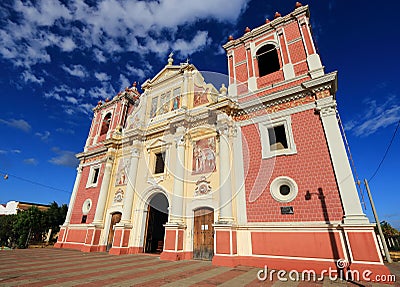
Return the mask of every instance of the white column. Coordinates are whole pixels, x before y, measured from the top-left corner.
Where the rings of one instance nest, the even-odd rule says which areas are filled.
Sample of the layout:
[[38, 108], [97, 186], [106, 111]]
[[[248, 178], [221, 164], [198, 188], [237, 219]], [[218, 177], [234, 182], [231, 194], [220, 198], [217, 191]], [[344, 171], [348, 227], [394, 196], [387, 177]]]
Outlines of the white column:
[[74, 205], [80, 182], [82, 171], [82, 167], [80, 164], [77, 168], [77, 174], [74, 185], [72, 194], [70, 200], [66, 217], [64, 225], [65, 226], [69, 225], [71, 218], [72, 212]]
[[362, 210], [356, 187], [344, 144], [336, 116], [336, 103], [332, 97], [322, 99], [317, 101], [317, 108], [320, 112], [320, 114], [332, 162], [334, 171], [338, 185], [339, 191], [341, 197], [345, 215], [344, 216], [344, 223], [355, 224], [369, 223], [368, 219]]
[[108, 191], [111, 175], [113, 163], [113, 158], [114, 157], [109, 154], [107, 154], [107, 161], [106, 161], [104, 173], [100, 190], [97, 205], [95, 214], [93, 224], [102, 224], [103, 218], [104, 215], [106, 202], [108, 194]]
[[184, 185], [185, 163], [185, 137], [183, 133], [185, 128], [179, 127], [177, 131], [180, 134], [176, 141], [176, 161], [174, 174], [174, 178], [173, 193], [171, 207], [171, 215], [170, 219], [171, 223], [175, 223], [182, 224], [183, 222], [183, 214], [184, 192]]
[[188, 90], [189, 84], [189, 74], [187, 70], [186, 69], [183, 73], [183, 88], [181, 102], [182, 100], [181, 107], [183, 108], [187, 108], [188, 106], [189, 88]]
[[140, 154], [140, 149], [136, 147], [132, 149], [132, 155], [129, 169], [128, 178], [128, 182], [124, 198], [124, 202], [122, 214], [121, 223], [126, 224], [132, 223], [131, 222], [131, 216], [134, 197], [134, 193], [136, 188], [136, 183], [137, 171]]
[[230, 132], [231, 127], [229, 125], [228, 118], [225, 114], [217, 116], [220, 118], [222, 117], [222, 121], [219, 120], [218, 124], [219, 136], [219, 178], [220, 182], [219, 193], [219, 223], [233, 223], [232, 208], [232, 193], [231, 170], [231, 151], [229, 139], [231, 130]]

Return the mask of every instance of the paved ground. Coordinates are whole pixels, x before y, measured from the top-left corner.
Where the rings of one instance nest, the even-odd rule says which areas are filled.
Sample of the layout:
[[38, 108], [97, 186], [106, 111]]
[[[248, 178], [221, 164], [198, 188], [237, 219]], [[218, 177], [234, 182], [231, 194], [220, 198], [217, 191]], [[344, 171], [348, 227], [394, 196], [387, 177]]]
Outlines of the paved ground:
[[[258, 268], [242, 267], [233, 268], [212, 266], [210, 262], [192, 260], [175, 262], [161, 261], [158, 256], [136, 255], [113, 256], [106, 253], [84, 253], [73, 250], [46, 248], [39, 249], [13, 250], [0, 251], [0, 286], [128, 286], [255, 286], [367, 286], [400, 286], [397, 282], [395, 285], [373, 284], [366, 284], [362, 285], [341, 281], [331, 282], [328, 278], [321, 282], [281, 282], [276, 279], [272, 282], [268, 281], [261, 282], [257, 278]], [[391, 265], [393, 272], [399, 274], [400, 264]], [[400, 283], [400, 277], [396, 281]]]

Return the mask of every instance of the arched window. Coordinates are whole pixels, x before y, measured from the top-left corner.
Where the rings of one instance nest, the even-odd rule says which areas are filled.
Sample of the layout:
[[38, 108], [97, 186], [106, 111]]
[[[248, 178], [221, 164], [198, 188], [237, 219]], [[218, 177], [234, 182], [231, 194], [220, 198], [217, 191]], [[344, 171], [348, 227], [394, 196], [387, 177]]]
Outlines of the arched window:
[[270, 74], [279, 70], [280, 69], [280, 65], [279, 61], [278, 52], [274, 44], [269, 44], [264, 46], [263, 46], [256, 52], [256, 56], [258, 61], [259, 77], [261, 77]]
[[108, 113], [103, 119], [101, 129], [100, 135], [106, 134], [108, 131], [110, 126], [111, 120], [111, 113]]

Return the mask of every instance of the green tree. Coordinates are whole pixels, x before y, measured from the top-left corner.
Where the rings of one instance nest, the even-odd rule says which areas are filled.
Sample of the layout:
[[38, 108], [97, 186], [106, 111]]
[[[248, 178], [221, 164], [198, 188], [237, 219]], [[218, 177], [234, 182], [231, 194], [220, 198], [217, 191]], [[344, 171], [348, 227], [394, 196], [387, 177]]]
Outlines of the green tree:
[[0, 216], [0, 246], [16, 247], [21, 248], [26, 248], [30, 241], [42, 242], [49, 229], [52, 229], [52, 234], [56, 234], [59, 230], [61, 225], [64, 223], [68, 208], [66, 204], [59, 206], [56, 202], [52, 202], [48, 210], [44, 211], [40, 211], [37, 207], [30, 207], [28, 210], [19, 212], [15, 215], [10, 215]]
[[46, 231], [46, 227], [43, 223], [43, 212], [36, 207], [32, 205], [28, 210], [18, 213], [16, 222], [15, 222], [13, 230], [17, 236], [16, 244], [18, 248], [26, 248], [30, 241], [32, 239], [36, 241], [41, 241], [44, 233]]
[[18, 215], [2, 215], [4, 216], [0, 216], [0, 246], [3, 246], [12, 247], [13, 242], [15, 242], [16, 235], [13, 231], [13, 227], [15, 223], [17, 216]]
[[399, 236], [400, 234], [400, 232], [396, 229], [391, 226], [388, 222], [384, 221], [383, 221], [379, 224], [381, 224], [381, 228], [383, 233], [386, 238], [389, 237]]
[[64, 204], [60, 206], [55, 202], [53, 202], [50, 206], [50, 208], [44, 212], [43, 223], [45, 227], [46, 225], [46, 231], [48, 231], [51, 227], [52, 231], [52, 234], [56, 234], [60, 229], [60, 225], [64, 223], [66, 216], [68, 208], [66, 204]]

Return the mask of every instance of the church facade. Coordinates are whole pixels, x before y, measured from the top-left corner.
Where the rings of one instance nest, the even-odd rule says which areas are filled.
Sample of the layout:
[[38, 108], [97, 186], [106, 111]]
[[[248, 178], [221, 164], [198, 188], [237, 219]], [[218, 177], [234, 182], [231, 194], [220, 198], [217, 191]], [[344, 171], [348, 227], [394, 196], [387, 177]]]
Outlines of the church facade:
[[325, 73], [313, 41], [309, 23], [309, 8], [298, 3], [294, 11], [285, 17], [277, 13], [274, 19], [252, 30], [246, 28], [244, 35], [237, 39], [230, 37], [224, 48], [227, 54], [228, 68], [228, 86], [215, 87], [196, 67], [188, 62], [175, 65], [171, 54], [167, 65], [156, 75], [142, 85], [143, 93], [139, 93], [135, 84], [95, 107], [91, 128], [83, 151], [77, 155], [80, 162], [66, 220], [61, 229], [56, 247], [78, 249], [86, 252], [107, 251], [112, 254], [159, 253], [161, 259], [170, 260], [198, 259], [212, 260], [213, 264], [229, 266], [244, 265], [297, 270], [312, 269], [317, 271], [336, 267], [337, 262], [345, 260], [352, 270], [369, 270], [381, 274], [387, 274], [374, 232], [374, 227], [363, 212], [338, 123], [335, 96], [337, 88], [337, 72]]

